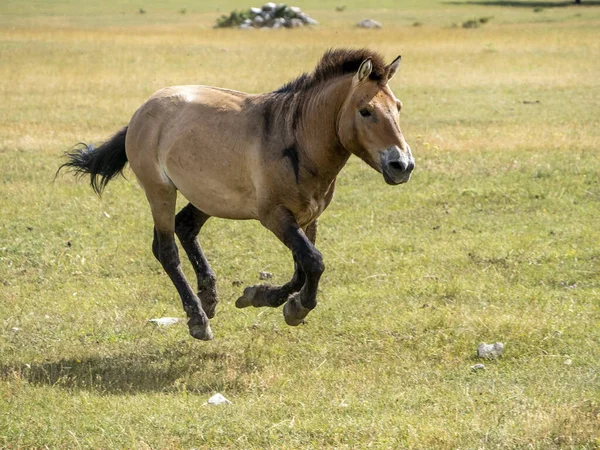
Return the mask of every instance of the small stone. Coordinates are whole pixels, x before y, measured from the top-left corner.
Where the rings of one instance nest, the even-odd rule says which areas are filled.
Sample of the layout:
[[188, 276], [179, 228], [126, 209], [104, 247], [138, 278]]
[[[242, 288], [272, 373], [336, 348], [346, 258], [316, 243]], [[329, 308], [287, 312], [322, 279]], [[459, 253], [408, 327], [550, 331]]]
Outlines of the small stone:
[[287, 21], [286, 22], [286, 27], [291, 28], [296, 28], [304, 26], [304, 24], [301, 19], [294, 18]]
[[485, 368], [484, 364], [476, 364], [472, 366], [471, 365], [471, 370], [474, 371], [484, 370]]
[[250, 10], [251, 13], [257, 15], [261, 14], [262, 10], [261, 8], [253, 7], [251, 7]]
[[168, 317], [164, 317], [162, 318], [158, 318], [150, 319], [148, 322], [156, 325], [160, 327], [165, 327], [173, 325], [181, 321], [183, 319], [178, 318]]
[[477, 350], [477, 356], [482, 358], [494, 359], [503, 356], [504, 347], [504, 343], [498, 342], [494, 344], [488, 344], [484, 343], [480, 344]]
[[238, 29], [243, 29], [248, 30], [246, 29], [251, 29], [253, 28], [251, 24], [243, 23], [238, 26]]
[[262, 25], [264, 22], [265, 21], [263, 17], [259, 15], [257, 15], [253, 20], [253, 24], [256, 26], [262, 26]]
[[272, 273], [264, 271], [259, 273], [259, 279], [262, 280], [267, 280], [272, 279], [273, 276]]
[[21, 331], [21, 328], [17, 327], [14, 327], [12, 328], [11, 329], [12, 332], [17, 332]]
[[275, 3], [271, 2], [268, 2], [262, 6], [262, 10], [265, 11], [271, 12], [275, 10], [276, 6]]
[[230, 401], [221, 394], [217, 393], [208, 399], [208, 404], [218, 406], [216, 405], [221, 405], [225, 404], [228, 405], [233, 403]]
[[299, 7], [295, 6], [290, 6], [289, 8], [291, 12], [297, 15], [303, 12], [301, 10]]
[[360, 21], [359, 21], [356, 26], [360, 28], [373, 29], [378, 29], [382, 28], [382, 24], [374, 20], [370, 19], [364, 19]]
[[572, 360], [570, 359], [566, 359], [564, 362], [565, 365], [570, 365], [572, 364]]

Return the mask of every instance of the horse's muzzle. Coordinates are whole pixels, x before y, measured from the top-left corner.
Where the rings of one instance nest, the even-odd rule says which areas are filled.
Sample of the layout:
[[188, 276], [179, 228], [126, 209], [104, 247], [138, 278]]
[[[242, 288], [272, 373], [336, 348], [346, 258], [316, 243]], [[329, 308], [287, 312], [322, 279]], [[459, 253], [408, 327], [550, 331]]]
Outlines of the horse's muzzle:
[[405, 183], [409, 181], [412, 172], [415, 166], [414, 161], [410, 147], [406, 143], [406, 151], [402, 151], [396, 146], [391, 147], [381, 153], [380, 160], [382, 172], [385, 182], [391, 185], [395, 185]]

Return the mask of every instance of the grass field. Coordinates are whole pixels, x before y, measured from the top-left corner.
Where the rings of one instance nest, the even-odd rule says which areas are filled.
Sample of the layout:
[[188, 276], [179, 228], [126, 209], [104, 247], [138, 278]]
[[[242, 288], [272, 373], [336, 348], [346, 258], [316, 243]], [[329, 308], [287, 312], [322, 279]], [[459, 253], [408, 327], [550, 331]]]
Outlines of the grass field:
[[[0, 2], [0, 448], [347, 449], [375, 448], [448, 449], [598, 449], [600, 440], [600, 6], [557, 6], [563, 2], [523, 2], [524, 6], [487, 5], [482, 2], [394, 1], [305, 1], [297, 4], [322, 23], [317, 29], [260, 31], [214, 30], [211, 25], [221, 13], [251, 5], [232, 0], [218, 3], [155, 0], [144, 2], [40, 1]], [[52, 182], [63, 152], [79, 141], [100, 142], [125, 125], [139, 105], [155, 90], [173, 84], [210, 84], [251, 92], [270, 91], [313, 67], [324, 50], [333, 46], [369, 46], [391, 59], [402, 53], [403, 64], [391, 87], [404, 104], [402, 127], [418, 164], [411, 182], [395, 189], [355, 157], [341, 174], [335, 200], [321, 218], [318, 243], [327, 267], [320, 286], [319, 304], [303, 327], [287, 328], [280, 310], [236, 309], [233, 303], [246, 284], [256, 284], [259, 271], [271, 271], [277, 284], [292, 276], [291, 255], [258, 223], [211, 220], [200, 238], [217, 275], [221, 301], [212, 325], [215, 341], [195, 342], [183, 323], [162, 330], [146, 323], [151, 317], [184, 316], [174, 288], [151, 254], [152, 224], [147, 203], [131, 172], [110, 184], [102, 199], [95, 197], [86, 182], [64, 175]], [[505, 355], [498, 361], [478, 361], [474, 353], [481, 342], [505, 342]], [[366, 16], [384, 22], [383, 30], [355, 30], [352, 25]], [[206, 406], [207, 399], [218, 391], [234, 403], [227, 407]], [[461, 28], [464, 21], [494, 16], [476, 30]], [[480, 362], [487, 367], [475, 373], [470, 367]]]

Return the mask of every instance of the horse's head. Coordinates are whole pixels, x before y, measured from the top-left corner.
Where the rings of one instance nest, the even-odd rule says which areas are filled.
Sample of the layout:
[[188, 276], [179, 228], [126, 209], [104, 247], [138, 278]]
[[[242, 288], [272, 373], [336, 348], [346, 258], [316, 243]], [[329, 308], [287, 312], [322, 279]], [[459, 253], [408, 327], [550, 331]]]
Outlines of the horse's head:
[[349, 93], [340, 111], [338, 118], [338, 135], [343, 146], [349, 151], [358, 156], [377, 171], [383, 174], [384, 180], [389, 184], [395, 185], [407, 182], [414, 167], [414, 160], [410, 147], [405, 140], [399, 125], [399, 115], [402, 104], [394, 95], [389, 87], [388, 82], [395, 74], [400, 64], [400, 56], [385, 68], [384, 73], [379, 76], [372, 76], [373, 66], [371, 59], [364, 60], [357, 71], [353, 76]]

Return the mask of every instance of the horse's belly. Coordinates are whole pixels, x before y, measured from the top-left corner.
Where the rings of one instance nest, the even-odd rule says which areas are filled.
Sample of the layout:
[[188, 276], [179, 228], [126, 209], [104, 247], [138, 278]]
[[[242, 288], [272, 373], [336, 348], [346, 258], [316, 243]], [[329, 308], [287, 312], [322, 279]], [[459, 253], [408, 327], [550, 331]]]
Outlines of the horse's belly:
[[258, 219], [256, 193], [243, 151], [236, 147], [225, 145], [221, 142], [202, 142], [198, 139], [190, 139], [179, 142], [167, 151], [162, 154], [161, 162], [167, 175], [184, 197], [202, 211], [212, 216], [233, 219]]
[[177, 185], [177, 180], [173, 180], [181, 194], [189, 201], [200, 210], [211, 216], [229, 219], [257, 219], [258, 215], [257, 202], [254, 194], [250, 190], [242, 189], [238, 186], [227, 186], [213, 180], [201, 180], [197, 179], [192, 183], [184, 183], [181, 185]]

